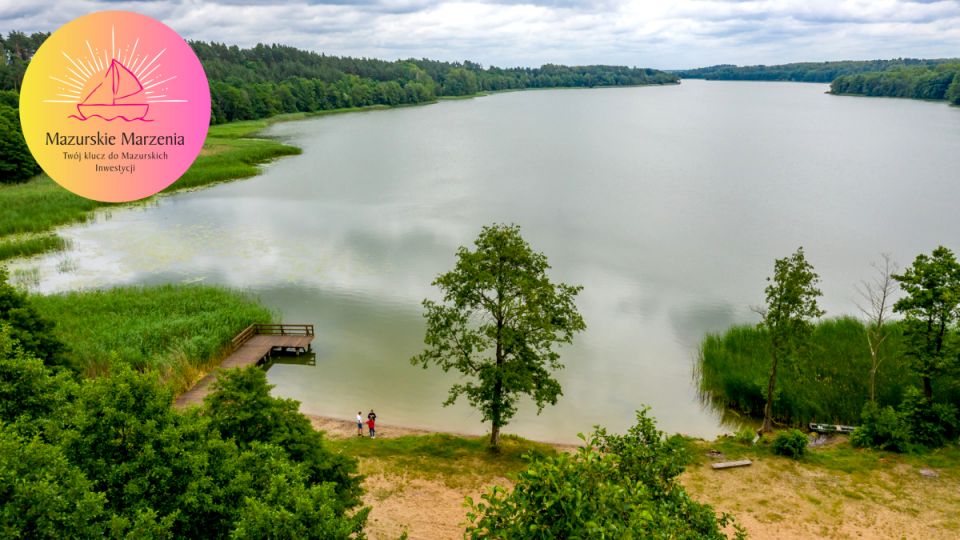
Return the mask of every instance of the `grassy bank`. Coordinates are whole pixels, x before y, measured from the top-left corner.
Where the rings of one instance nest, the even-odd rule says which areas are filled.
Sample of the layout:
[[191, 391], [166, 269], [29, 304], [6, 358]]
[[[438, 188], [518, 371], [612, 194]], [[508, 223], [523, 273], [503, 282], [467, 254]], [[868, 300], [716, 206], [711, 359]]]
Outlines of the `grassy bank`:
[[[869, 399], [869, 374], [871, 362], [863, 325], [853, 318], [828, 319], [816, 324], [808, 345], [794, 360], [782, 363], [778, 371], [777, 392], [772, 412], [778, 421], [789, 424], [802, 424], [815, 421], [832, 423], [857, 424], [864, 404]], [[698, 374], [700, 391], [705, 399], [715, 405], [728, 408], [753, 417], [762, 417], [770, 366], [768, 343], [765, 333], [754, 326], [737, 326], [720, 335], [708, 335], [702, 343]], [[888, 337], [881, 351], [882, 360], [877, 375], [877, 400], [882, 405], [898, 405], [905, 388], [918, 381], [909, 369], [903, 350], [903, 340], [898, 325], [890, 324]]]
[[64, 294], [31, 297], [31, 302], [43, 317], [56, 321], [55, 333], [69, 348], [68, 357], [83, 375], [90, 377], [109, 374], [111, 367], [120, 361], [142, 371], [154, 371], [178, 393], [190, 387], [201, 373], [208, 371], [224, 357], [225, 347], [236, 334], [252, 322], [269, 322], [271, 317], [269, 311], [243, 294], [222, 288], [206, 286], [165, 285], [158, 287], [124, 287], [100, 291], [73, 292]]
[[[710, 441], [687, 439], [685, 445], [690, 460], [680, 482], [696, 501], [710, 503], [716, 510], [733, 513], [752, 538], [955, 538], [960, 526], [960, 448], [953, 446], [918, 454], [898, 454], [851, 447], [842, 435], [825, 445], [811, 448], [798, 461], [773, 454], [769, 443], [748, 444], [729, 436]], [[373, 439], [351, 436], [349, 427], [338, 434], [327, 433], [331, 449], [358, 458], [364, 479], [365, 503], [373, 508], [366, 532], [371, 539], [396, 538], [406, 531], [411, 538], [462, 539], [466, 517], [465, 496], [477, 500], [489, 485], [511, 486], [511, 476], [528, 466], [522, 455], [546, 455], [565, 450], [515, 437], [504, 437], [505, 450], [499, 457], [488, 452], [485, 438], [442, 434], [410, 435]], [[711, 468], [714, 461], [749, 459], [754, 463], [748, 467], [718, 471]], [[921, 471], [933, 471], [936, 477], [922, 476]], [[391, 434], [390, 426], [382, 426], [382, 433]]]

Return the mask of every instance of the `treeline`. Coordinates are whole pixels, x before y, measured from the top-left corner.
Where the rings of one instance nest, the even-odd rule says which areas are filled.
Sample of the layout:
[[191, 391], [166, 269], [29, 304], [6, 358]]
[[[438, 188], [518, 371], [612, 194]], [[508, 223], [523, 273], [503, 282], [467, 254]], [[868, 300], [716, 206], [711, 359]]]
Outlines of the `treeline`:
[[831, 94], [845, 94], [937, 100], [947, 100], [954, 104], [960, 104], [960, 62], [914, 66], [898, 66], [884, 71], [854, 74], [840, 76], [831, 83]]
[[769, 65], [739, 66], [727, 64], [673, 72], [682, 78], [716, 80], [788, 81], [829, 83], [840, 76], [871, 72], [875, 72], [907, 67], [918, 67], [931, 68], [938, 65], [958, 61], [954, 59], [921, 59], [899, 58], [888, 60], [853, 61], [813, 62], [794, 63], [779, 65]]
[[211, 86], [213, 123], [262, 118], [282, 113], [307, 112], [376, 105], [391, 106], [429, 102], [441, 96], [465, 96], [488, 91], [536, 88], [614, 86], [676, 83], [678, 79], [675, 75], [656, 70], [613, 66], [573, 66], [545, 65], [539, 68], [487, 68], [472, 62], [442, 62], [425, 59], [389, 61], [373, 59], [330, 56], [280, 45], [259, 45], [248, 49], [216, 43], [190, 42], [206, 70]]

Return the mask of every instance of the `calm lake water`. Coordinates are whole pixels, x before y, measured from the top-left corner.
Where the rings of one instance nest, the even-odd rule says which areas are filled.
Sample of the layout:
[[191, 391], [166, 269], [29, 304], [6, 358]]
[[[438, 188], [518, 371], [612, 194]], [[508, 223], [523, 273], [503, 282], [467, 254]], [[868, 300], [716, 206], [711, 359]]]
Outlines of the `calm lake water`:
[[276, 125], [268, 133], [303, 148], [303, 155], [273, 162], [260, 177], [160, 199], [150, 207], [115, 210], [92, 223], [61, 231], [73, 244], [68, 252], [16, 263], [20, 271], [39, 271], [39, 292], [139, 283], [194, 282], [223, 284], [253, 292], [284, 321], [316, 324], [316, 366], [276, 365], [268, 372], [276, 394], [300, 400], [306, 412], [347, 418], [374, 407], [383, 422], [482, 434], [479, 414], [464, 404], [440, 406], [455, 375], [412, 367], [407, 360], [422, 349], [421, 300], [438, 296], [430, 284], [436, 275], [452, 268], [457, 247], [472, 242], [483, 224], [517, 222], [533, 247], [549, 256], [554, 279], [585, 286], [578, 303], [589, 328], [563, 351], [562, 399], [539, 416], [527, 402], [506, 431], [544, 440], [571, 441], [597, 423], [619, 431], [631, 425], [635, 409], [649, 403], [662, 429], [709, 437], [730, 429], [698, 402], [692, 372], [702, 335], [756, 319], [749, 306], [759, 304], [774, 261], [803, 245], [821, 277], [827, 314], [855, 313], [854, 284], [870, 274], [869, 262], [887, 251], [902, 264], [942, 243], [957, 250], [957, 185], [960, 162], [960, 110], [936, 102], [827, 96], [824, 84], [683, 81], [681, 86], [517, 92], [419, 107], [335, 116]]

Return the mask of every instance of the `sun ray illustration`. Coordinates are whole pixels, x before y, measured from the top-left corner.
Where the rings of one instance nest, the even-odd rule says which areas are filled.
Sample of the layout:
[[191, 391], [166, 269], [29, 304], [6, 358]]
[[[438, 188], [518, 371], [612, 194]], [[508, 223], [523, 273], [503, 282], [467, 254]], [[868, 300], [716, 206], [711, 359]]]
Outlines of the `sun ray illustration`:
[[148, 122], [153, 120], [145, 118], [150, 109], [150, 104], [161, 103], [188, 103], [186, 99], [168, 99], [167, 87], [158, 88], [178, 77], [164, 75], [160, 59], [167, 49], [162, 49], [155, 54], [139, 47], [141, 38], [136, 37], [131, 47], [122, 37], [118, 48], [115, 26], [111, 28], [110, 44], [106, 44], [105, 38], [98, 41], [85, 40], [87, 54], [73, 56], [61, 51], [69, 63], [64, 65], [65, 73], [59, 77], [49, 77], [62, 85], [54, 96], [58, 99], [42, 100], [47, 103], [65, 103], [76, 104], [77, 114], [70, 117], [82, 121], [97, 117], [108, 121], [122, 116], [125, 121], [139, 120]]
[[[97, 56], [94, 52], [89, 40], [85, 40], [86, 44], [91, 57], [94, 64], [95, 65], [90, 67], [92, 71], [100, 71], [104, 68], [100, 64]], [[88, 64], [91, 62], [88, 60]]]
[[67, 65], [67, 69], [74, 77], [74, 78], [80, 81], [85, 83], [87, 81], [88, 77], [83, 76], [79, 74]]
[[65, 57], [76, 67], [89, 78], [90, 74], [82, 65], [77, 63], [77, 61], [72, 58], [65, 52], [61, 51], [64, 57]]
[[135, 53], [138, 45], [140, 37], [136, 38], [135, 42], [131, 50], [128, 55], [125, 55], [125, 60], [124, 64], [128, 66], [127, 60], [129, 60], [133, 59]]
[[147, 88], [147, 89], [155, 87], [160, 84], [167, 82], [171, 80], [176, 79], [176, 75], [166, 79], [150, 85], [143, 88]]
[[[141, 70], [145, 70], [151, 66], [166, 50], [167, 49], [163, 49]], [[143, 71], [134, 74], [139, 78], [142, 78], [146, 75], [142, 75]]]
[[137, 78], [139, 78], [144, 79], [149, 76], [160, 67], [160, 64], [157, 64], [157, 65], [150, 69], [149, 72], [146, 73], [142, 76]]
[[78, 90], [83, 90], [82, 86], [79, 86], [75, 84], [67, 82], [52, 76], [49, 77], [53, 80], [72, 87], [76, 88]]

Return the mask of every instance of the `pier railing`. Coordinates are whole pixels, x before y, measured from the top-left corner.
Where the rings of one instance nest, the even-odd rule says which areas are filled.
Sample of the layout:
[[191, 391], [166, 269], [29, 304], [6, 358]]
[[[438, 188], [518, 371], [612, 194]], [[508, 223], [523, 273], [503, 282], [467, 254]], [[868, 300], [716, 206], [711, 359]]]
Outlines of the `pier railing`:
[[310, 324], [251, 324], [231, 340], [233, 350], [235, 351], [252, 338], [257, 335], [307, 336], [314, 336], [314, 325]]

